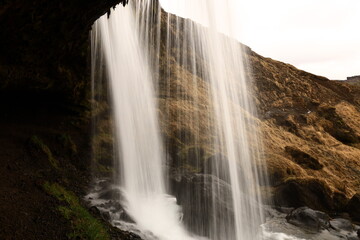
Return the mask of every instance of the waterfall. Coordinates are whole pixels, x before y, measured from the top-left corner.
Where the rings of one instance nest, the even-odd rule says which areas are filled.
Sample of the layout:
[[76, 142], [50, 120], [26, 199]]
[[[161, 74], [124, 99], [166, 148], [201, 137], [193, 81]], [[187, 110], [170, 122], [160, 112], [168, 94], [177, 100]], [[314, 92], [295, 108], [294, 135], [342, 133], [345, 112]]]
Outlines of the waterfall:
[[126, 211], [142, 230], [151, 232], [156, 236], [162, 239], [190, 239], [180, 221], [180, 210], [173, 197], [166, 194], [163, 167], [164, 157], [157, 117], [152, 74], [146, 52], [139, 37], [139, 30], [145, 30], [144, 26], [137, 23], [134, 10], [131, 6], [112, 12], [110, 20], [105, 16], [95, 22], [93, 33], [93, 39], [101, 41], [101, 48], [104, 52], [111, 92], [117, 141], [119, 143], [116, 151], [120, 157], [119, 172], [120, 176], [118, 184], [121, 188], [124, 196], [122, 203]]
[[[115, 125], [116, 151], [119, 160], [116, 181], [122, 192], [121, 202], [127, 213], [141, 231], [150, 233], [161, 240], [192, 239], [208, 238], [215, 240], [250, 240], [260, 239], [260, 226], [263, 221], [259, 184], [261, 177], [258, 168], [261, 148], [255, 110], [250, 95], [249, 81], [245, 76], [241, 44], [231, 38], [219, 33], [222, 25], [216, 22], [217, 0], [198, 1], [186, 1], [190, 10], [208, 20], [207, 25], [201, 26], [191, 21], [162, 12], [156, 0], [134, 0], [125, 8], [120, 7], [111, 12], [109, 20], [105, 15], [95, 22], [92, 33], [93, 51], [102, 51], [109, 81]], [[185, 144], [193, 146], [195, 152], [191, 160], [189, 154], [183, 159], [175, 159], [189, 149]], [[176, 136], [164, 132], [167, 144], [162, 144], [161, 130], [175, 128]], [[231, 25], [231, 19], [226, 18], [231, 14], [223, 12], [225, 23]], [[182, 131], [185, 125], [194, 132]], [[93, 53], [93, 57], [103, 56], [99, 53]], [[186, 179], [185, 175], [189, 176], [189, 182], [183, 183]], [[96, 76], [94, 68], [91, 75]], [[93, 64], [95, 68], [100, 64]], [[157, 119], [160, 112], [161, 119]]]
[[[202, 19], [206, 26], [168, 14], [163, 22], [166, 27], [167, 45], [164, 51], [168, 59], [175, 58], [175, 62], [192, 73], [194, 77], [192, 83], [195, 87], [199, 85], [197, 76], [207, 83], [207, 94], [210, 101], [212, 118], [208, 128], [202, 131], [208, 131], [207, 135], [214, 136], [211, 143], [204, 143], [211, 146], [213, 151], [220, 153], [207, 160], [202, 181], [203, 185], [211, 188], [212, 197], [204, 200], [202, 196], [195, 197], [191, 194], [183, 196], [184, 218], [188, 223], [188, 227], [198, 234], [207, 236], [212, 239], [260, 239], [259, 227], [264, 221], [261, 209], [261, 202], [259, 184], [265, 178], [258, 169], [260, 165], [260, 153], [262, 149], [258, 124], [253, 100], [250, 95], [251, 87], [250, 79], [246, 79], [241, 44], [234, 39], [219, 33], [224, 31], [231, 36], [231, 28], [235, 21], [231, 17], [230, 1], [219, 2], [214, 0], [194, 1], [183, 0], [181, 6], [192, 19]], [[190, 125], [204, 125], [197, 115], [193, 114], [177, 121], [189, 122]], [[179, 74], [168, 69], [168, 80], [178, 77], [185, 80], [187, 73]], [[199, 96], [195, 95], [194, 99], [189, 99], [185, 95], [178, 97], [191, 102], [195, 106], [199, 104]], [[205, 142], [198, 136], [194, 136], [193, 144], [198, 147]], [[182, 189], [179, 195], [192, 191], [191, 186], [186, 189]], [[195, 166], [201, 166], [204, 158], [198, 158]], [[174, 53], [173, 49], [176, 45], [181, 51]], [[207, 211], [212, 211], [204, 217], [198, 217]], [[198, 214], [191, 215], [191, 211], [199, 211]], [[187, 214], [186, 210], [190, 205], [192, 209]], [[217, 178], [209, 178], [206, 173]], [[224, 199], [228, 204], [223, 204]]]

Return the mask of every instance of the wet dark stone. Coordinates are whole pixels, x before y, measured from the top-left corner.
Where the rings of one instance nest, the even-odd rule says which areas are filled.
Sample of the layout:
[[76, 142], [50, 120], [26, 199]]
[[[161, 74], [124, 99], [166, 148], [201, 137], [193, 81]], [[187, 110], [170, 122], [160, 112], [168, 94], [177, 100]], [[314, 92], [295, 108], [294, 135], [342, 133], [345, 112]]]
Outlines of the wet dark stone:
[[317, 209], [323, 211], [329, 211], [333, 210], [334, 206], [332, 199], [332, 192], [327, 185], [323, 182], [316, 179], [291, 179], [282, 184], [278, 186], [274, 194], [274, 202], [276, 206], [292, 207], [299, 208], [297, 207], [307, 206], [313, 209]]
[[111, 219], [110, 213], [108, 212], [103, 212], [101, 215], [104, 220], [106, 221], [110, 221]]
[[110, 200], [113, 199], [120, 199], [122, 194], [120, 190], [115, 188], [113, 188], [105, 190], [99, 194], [99, 198], [102, 199]]
[[100, 215], [100, 211], [96, 206], [92, 206], [91, 208], [90, 206], [89, 212], [95, 215]]
[[[211, 219], [214, 217], [228, 215], [230, 220], [233, 213], [231, 195], [231, 188], [228, 183], [210, 174], [176, 174], [176, 177], [172, 179], [171, 184], [172, 193], [177, 199], [177, 203], [182, 206], [183, 217], [183, 221], [187, 227], [189, 229], [200, 235], [204, 235], [208, 234], [210, 229], [204, 229], [211, 226]], [[225, 228], [229, 228], [228, 231], [234, 231], [231, 229], [232, 223], [220, 223]], [[200, 221], [204, 224], [199, 225]], [[214, 189], [215, 185], [217, 189]]]
[[228, 161], [227, 157], [219, 153], [214, 155], [213, 155], [207, 159], [205, 165], [204, 169], [204, 173], [211, 174], [216, 176], [222, 180], [229, 182], [228, 169], [229, 169], [228, 165]]
[[188, 149], [186, 158], [186, 162], [193, 167], [199, 169], [200, 171], [203, 167], [204, 157], [205, 152], [203, 148], [199, 147], [192, 147]]
[[317, 232], [323, 229], [328, 229], [330, 225], [330, 218], [326, 213], [314, 210], [307, 207], [302, 207], [294, 210], [289, 214], [286, 216], [286, 220], [290, 223], [301, 228], [311, 231]]
[[357, 193], [352, 197], [348, 203], [346, 208], [349, 213], [351, 217], [354, 221], [360, 221], [360, 193]]
[[274, 209], [275, 209], [279, 212], [282, 213], [289, 214], [295, 209], [293, 208], [283, 207], [279, 206], [275, 206]]
[[337, 218], [330, 221], [330, 223], [331, 227], [338, 231], [342, 230], [349, 231], [354, 231], [354, 227], [350, 220], [339, 218]]
[[348, 200], [345, 194], [340, 192], [334, 192], [333, 196], [333, 200], [334, 208], [337, 212], [342, 212], [344, 211]]
[[121, 212], [120, 219], [126, 222], [132, 223], [136, 223], [135, 222], [129, 214], [127, 214], [127, 213], [125, 210]]
[[110, 201], [109, 204], [110, 208], [111, 206], [112, 208], [111, 212], [116, 213], [114, 212], [124, 211], [124, 210], [120, 203], [118, 202], [120, 201]]

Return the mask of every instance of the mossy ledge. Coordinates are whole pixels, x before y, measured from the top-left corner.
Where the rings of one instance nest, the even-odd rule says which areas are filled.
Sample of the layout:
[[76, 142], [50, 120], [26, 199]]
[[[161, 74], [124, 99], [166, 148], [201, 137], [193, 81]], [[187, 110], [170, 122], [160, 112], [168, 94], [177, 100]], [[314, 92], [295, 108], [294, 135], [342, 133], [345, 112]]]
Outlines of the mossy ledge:
[[109, 240], [110, 236], [107, 231], [105, 226], [97, 219], [90, 214], [87, 209], [82, 206], [77, 196], [60, 185], [56, 183], [51, 183], [47, 182], [43, 184], [44, 190], [49, 194], [61, 202], [61, 204], [58, 208], [59, 211], [64, 218], [70, 221], [71, 228], [74, 231], [68, 234], [69, 239], [77, 239], [100, 240]]
[[54, 158], [54, 157], [50, 149], [42, 140], [42, 139], [35, 135], [33, 135], [30, 139], [30, 145], [36, 149], [36, 150], [45, 154], [50, 164], [56, 169], [60, 169], [58, 160]]

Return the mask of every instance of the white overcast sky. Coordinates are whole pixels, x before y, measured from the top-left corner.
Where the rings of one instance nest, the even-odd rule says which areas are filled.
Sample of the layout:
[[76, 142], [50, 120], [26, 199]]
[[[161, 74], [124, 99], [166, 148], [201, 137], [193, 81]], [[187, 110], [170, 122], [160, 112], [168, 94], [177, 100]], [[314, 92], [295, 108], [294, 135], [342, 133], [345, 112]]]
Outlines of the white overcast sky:
[[[233, 12], [233, 21], [236, 28], [235, 35], [242, 42], [261, 55], [292, 64], [298, 68], [304, 70], [336, 80], [342, 80], [349, 76], [360, 75], [360, 0], [246, 0], [226, 0], [231, 1], [230, 5]], [[202, 22], [204, 21], [195, 10], [197, 5], [203, 6], [205, 1], [213, 1], [217, 2], [215, 19], [224, 19], [222, 8], [225, 0], [159, 0], [167, 11]]]

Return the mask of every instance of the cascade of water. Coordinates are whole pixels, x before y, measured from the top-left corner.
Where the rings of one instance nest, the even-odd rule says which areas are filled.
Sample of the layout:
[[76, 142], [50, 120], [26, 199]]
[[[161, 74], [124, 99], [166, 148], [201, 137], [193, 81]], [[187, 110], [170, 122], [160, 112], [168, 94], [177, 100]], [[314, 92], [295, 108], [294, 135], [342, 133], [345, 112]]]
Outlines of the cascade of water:
[[[105, 15], [94, 24], [93, 39], [100, 42], [106, 63], [112, 98], [118, 146], [117, 152], [120, 157], [119, 172], [120, 178], [118, 183], [123, 191], [123, 204], [127, 212], [142, 230], [150, 231], [160, 239], [192, 239], [183, 226], [180, 210], [174, 198], [166, 194], [167, 190], [164, 174], [164, 157], [156, 111], [154, 83], [159, 83], [158, 94], [166, 96], [172, 100], [159, 100], [164, 106], [162, 114], [168, 119], [172, 118], [179, 125], [185, 123], [198, 134], [179, 131], [179, 139], [185, 142], [191, 137], [191, 144], [198, 146], [208, 144], [209, 153], [213, 154], [212, 160], [207, 160], [202, 175], [196, 175], [201, 189], [186, 185], [177, 194], [184, 209], [184, 225], [195, 234], [217, 240], [225, 240], [260, 239], [259, 232], [263, 218], [260, 205], [259, 178], [255, 163], [260, 159], [259, 152], [261, 145], [258, 140], [254, 109], [249, 96], [248, 82], [244, 76], [241, 48], [239, 42], [218, 33], [220, 25], [216, 20], [218, 15], [216, 11], [217, 1], [209, 0], [198, 2], [186, 1], [187, 7], [207, 21], [206, 28], [192, 22], [169, 14], [162, 15], [156, 0], [135, 0], [130, 2], [130, 6], [112, 12], [108, 20]], [[174, 114], [172, 108], [181, 107], [189, 102], [191, 106], [188, 115]], [[195, 165], [200, 168], [205, 165], [203, 157], [195, 157]], [[222, 12], [223, 22], [231, 25], [230, 13]], [[175, 78], [176, 86], [169, 80]], [[173, 148], [172, 144], [167, 144], [168, 148]], [[192, 90], [192, 95], [185, 90]]]
[[[140, 35], [139, 31], [149, 31], [146, 24], [148, 20], [147, 11], [141, 13], [141, 18], [135, 16], [140, 11], [148, 9], [148, 1], [138, 1], [125, 8], [120, 8], [112, 12], [109, 20], [105, 15], [94, 24], [93, 39], [100, 41], [104, 54], [111, 91], [117, 141], [119, 146], [117, 150], [120, 159], [119, 172], [121, 177], [118, 183], [121, 187], [124, 197], [122, 202], [127, 212], [142, 230], [151, 232], [161, 239], [191, 239], [180, 223], [180, 210], [173, 197], [166, 195], [163, 168], [163, 152], [156, 111], [153, 80], [147, 54]], [[98, 46], [95, 42], [92, 46]]]
[[[256, 165], [260, 159], [261, 143], [258, 136], [259, 132], [256, 119], [256, 112], [249, 93], [251, 89], [249, 80], [245, 78], [242, 50], [241, 45], [233, 39], [219, 33], [224, 31], [230, 36], [233, 22], [229, 1], [222, 1], [220, 9], [218, 1], [212, 0], [196, 1], [184, 0], [179, 8], [188, 13], [187, 17], [194, 19], [201, 19], [206, 24], [206, 28], [188, 20], [181, 19], [168, 13], [167, 20], [162, 23], [167, 25], [167, 39], [166, 54], [173, 57], [178, 65], [200, 78], [208, 84], [208, 96], [211, 100], [211, 110], [214, 117], [209, 124], [206, 135], [215, 136], [212, 140], [213, 151], [222, 154], [216, 154], [206, 163], [205, 172], [213, 177], [205, 176], [201, 179], [202, 185], [211, 188], [211, 196], [207, 198], [196, 194], [186, 194], [193, 191], [192, 186], [178, 194], [188, 196], [181, 196], [185, 213], [184, 218], [189, 228], [198, 234], [207, 236], [212, 239], [261, 239], [259, 227], [263, 221], [259, 188], [259, 184], [262, 180]], [[203, 124], [195, 113], [186, 119], [180, 119], [195, 128]], [[191, 100], [186, 97], [188, 96], [175, 93], [172, 97], [176, 97], [185, 101], [190, 101], [195, 107], [199, 102], [199, 96], [193, 94]], [[168, 70], [169, 75], [168, 80], [179, 77], [185, 81], [187, 74], [180, 74], [175, 71]], [[199, 146], [203, 143], [196, 134], [192, 144]], [[191, 165], [201, 166], [204, 159], [198, 158], [196, 163]], [[198, 80], [195, 76], [192, 84], [198, 86]], [[187, 215], [190, 211], [197, 211], [197, 214]], [[173, 52], [174, 47], [181, 50]], [[174, 67], [170, 63], [168, 68]], [[204, 133], [198, 131], [199, 136]], [[192, 209], [187, 211], [187, 207]]]

